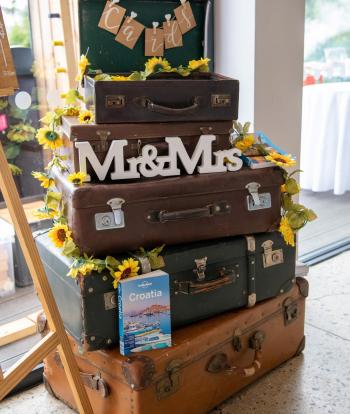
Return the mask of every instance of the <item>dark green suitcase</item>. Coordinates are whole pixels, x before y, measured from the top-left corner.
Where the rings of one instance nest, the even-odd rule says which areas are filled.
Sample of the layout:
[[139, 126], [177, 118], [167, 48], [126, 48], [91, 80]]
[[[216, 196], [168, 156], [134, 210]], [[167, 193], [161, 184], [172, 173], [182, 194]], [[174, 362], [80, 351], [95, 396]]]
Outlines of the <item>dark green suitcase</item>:
[[[101, 69], [105, 72], [128, 72], [138, 70], [144, 70], [144, 65], [147, 58], [144, 53], [144, 31], [132, 50], [115, 41], [115, 35], [97, 27], [105, 5], [106, 0], [79, 0], [79, 14], [80, 48], [82, 54], [88, 50], [88, 57], [91, 65], [90, 69]], [[187, 64], [189, 60], [198, 59], [205, 56], [211, 59], [211, 70], [213, 70], [214, 46], [214, 33], [213, 0], [189, 0], [198, 26], [184, 35], [183, 47], [169, 49], [165, 49], [164, 57], [175, 67]], [[137, 19], [147, 27], [152, 27], [152, 22], [157, 21], [161, 24], [165, 19], [165, 15], [169, 13], [173, 14], [173, 10], [180, 5], [180, 0], [121, 0], [119, 5], [128, 10], [127, 14], [134, 10], [138, 15]]]
[[[166, 248], [164, 253], [165, 269], [170, 274], [171, 296], [171, 307], [172, 327], [177, 328], [234, 309], [248, 306], [252, 307], [257, 302], [274, 297], [289, 290], [295, 282], [295, 248], [286, 245], [278, 231], [251, 236], [230, 238], [170, 247]], [[118, 344], [118, 322], [116, 293], [112, 286], [112, 278], [109, 273], [100, 274], [94, 273], [77, 281], [67, 276], [70, 261], [61, 255], [60, 251], [51, 245], [46, 232], [36, 235], [37, 244], [51, 286], [66, 328], [69, 332], [82, 346], [86, 352]], [[143, 271], [149, 271], [147, 260], [142, 260]]]

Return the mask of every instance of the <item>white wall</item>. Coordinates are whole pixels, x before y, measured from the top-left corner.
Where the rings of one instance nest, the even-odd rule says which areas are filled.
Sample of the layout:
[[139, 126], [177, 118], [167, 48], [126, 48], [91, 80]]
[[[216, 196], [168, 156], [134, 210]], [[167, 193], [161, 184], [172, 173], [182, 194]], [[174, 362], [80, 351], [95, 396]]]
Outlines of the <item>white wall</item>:
[[305, 0], [215, 0], [216, 70], [241, 80], [240, 103], [239, 117], [242, 121], [253, 120], [256, 130], [262, 130], [278, 145], [299, 157], [300, 151], [302, 95], [304, 30], [304, 20]]

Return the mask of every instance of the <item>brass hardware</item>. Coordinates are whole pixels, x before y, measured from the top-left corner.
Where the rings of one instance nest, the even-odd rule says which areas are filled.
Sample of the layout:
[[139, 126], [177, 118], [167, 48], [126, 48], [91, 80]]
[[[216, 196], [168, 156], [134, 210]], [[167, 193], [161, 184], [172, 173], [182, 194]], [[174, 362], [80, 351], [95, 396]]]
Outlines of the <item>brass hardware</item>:
[[117, 301], [116, 292], [114, 291], [110, 292], [108, 292], [104, 294], [104, 296], [105, 310], [109, 310], [116, 309], [117, 307]]
[[168, 365], [166, 369], [166, 375], [156, 383], [156, 392], [158, 400], [165, 398], [174, 393], [177, 392], [181, 385], [180, 378], [180, 370], [182, 362], [181, 360], [172, 360]]
[[240, 337], [242, 334], [241, 330], [240, 329], [236, 329], [234, 332], [233, 343], [232, 342], [233, 347], [236, 352], [240, 352], [242, 349], [242, 342]]
[[225, 370], [229, 368], [228, 356], [226, 354], [222, 353], [217, 353], [219, 354], [216, 354], [210, 359], [206, 369], [208, 372], [216, 374], [217, 373], [223, 372]]
[[211, 103], [212, 107], [227, 107], [231, 105], [231, 95], [227, 94], [216, 94], [211, 96]]
[[136, 391], [144, 389], [151, 384], [156, 370], [154, 362], [151, 358], [143, 355], [136, 356], [131, 356], [122, 362], [122, 370], [124, 377], [126, 381], [132, 389]]
[[255, 252], [256, 250], [255, 237], [253, 236], [245, 236], [247, 244], [247, 250], [250, 252]]
[[250, 308], [250, 307], [254, 307], [255, 306], [257, 297], [256, 298], [256, 293], [253, 293], [248, 296], [248, 302], [247, 306]]
[[283, 249], [272, 250], [273, 242], [272, 240], [268, 240], [261, 244], [264, 250], [263, 257], [263, 264], [264, 268], [270, 267], [276, 265], [284, 263]]
[[249, 340], [249, 347], [255, 350], [255, 351], [259, 351], [262, 349], [262, 345], [265, 339], [265, 333], [262, 331], [256, 331], [253, 335]]
[[197, 275], [197, 279], [202, 282], [205, 278], [206, 265], [207, 261], [207, 257], [205, 257], [200, 259], [195, 259], [196, 267], [197, 268], [192, 271]]
[[283, 304], [284, 312], [284, 321], [285, 325], [288, 325], [294, 322], [298, 317], [298, 308], [297, 303], [292, 300], [291, 298], [287, 298], [284, 302]]
[[105, 107], [108, 108], [114, 108], [118, 109], [123, 108], [126, 106], [126, 96], [124, 95], [107, 95], [105, 99]]
[[111, 133], [110, 131], [106, 130], [98, 130], [96, 133], [100, 139], [100, 140], [105, 141], [107, 141], [108, 138]]

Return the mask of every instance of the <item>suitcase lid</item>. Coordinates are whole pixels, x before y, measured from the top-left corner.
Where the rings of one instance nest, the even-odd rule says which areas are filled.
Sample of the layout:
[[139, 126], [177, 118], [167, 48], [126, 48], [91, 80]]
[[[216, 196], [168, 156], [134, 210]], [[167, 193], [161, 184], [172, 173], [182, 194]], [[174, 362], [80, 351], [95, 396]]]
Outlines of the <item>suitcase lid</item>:
[[[115, 41], [115, 35], [97, 26], [105, 6], [107, 0], [79, 0], [78, 6], [79, 10], [80, 52], [85, 54], [88, 49], [88, 58], [91, 64], [90, 69], [100, 69], [104, 72], [128, 72], [138, 70], [144, 70], [144, 65], [148, 58], [144, 54], [145, 32], [143, 32], [132, 50]], [[213, 59], [213, 32], [213, 0], [189, 0], [196, 20], [197, 26], [185, 34], [183, 38], [183, 47], [164, 49], [164, 57], [175, 67], [187, 64], [189, 60], [198, 59], [205, 56]], [[173, 10], [181, 4], [179, 0], [123, 0], [119, 5], [127, 10], [126, 15], [130, 16], [131, 10], [138, 14], [136, 20], [148, 28], [152, 28], [152, 22], [157, 21], [161, 27], [167, 13], [174, 15]]]
[[[229, 134], [232, 127], [232, 121], [226, 121], [193, 122], [149, 123], [119, 124], [80, 124], [77, 117], [72, 117], [62, 116], [62, 132], [72, 141], [93, 141], [105, 139], [107, 140], [124, 139], [141, 139], [177, 136], [183, 137], [188, 136], [193, 136], [205, 134], [211, 134], [218, 135]], [[227, 139], [228, 148], [230, 147], [229, 142], [229, 137]]]
[[229, 172], [209, 174], [200, 174], [157, 179], [143, 179], [131, 182], [113, 183], [106, 184], [102, 183], [94, 184], [85, 183], [84, 185], [78, 187], [69, 182], [61, 173], [55, 172], [56, 184], [60, 191], [63, 191], [64, 197], [70, 199], [71, 207], [77, 209], [88, 209], [99, 208], [100, 212], [107, 211], [111, 208], [106, 203], [111, 199], [117, 197], [125, 198], [128, 204], [133, 203], [137, 203], [143, 201], [148, 202], [158, 200], [161, 208], [161, 198], [174, 198], [194, 197], [199, 194], [227, 193], [229, 191], [240, 191], [249, 195], [246, 185], [255, 181], [261, 185], [259, 192], [264, 192], [273, 187], [280, 187], [283, 183], [283, 171], [277, 167], [263, 169], [253, 170], [248, 168], [244, 168], [236, 172]]

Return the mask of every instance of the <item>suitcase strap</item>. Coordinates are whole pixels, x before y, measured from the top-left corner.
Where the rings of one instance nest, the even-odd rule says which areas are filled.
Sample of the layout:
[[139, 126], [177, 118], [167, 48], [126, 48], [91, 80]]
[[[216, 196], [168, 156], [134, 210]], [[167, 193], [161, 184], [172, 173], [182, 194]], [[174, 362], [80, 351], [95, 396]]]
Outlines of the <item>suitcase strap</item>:
[[255, 306], [256, 302], [256, 285], [255, 281], [256, 273], [256, 245], [254, 236], [250, 235], [249, 236], [245, 236], [247, 244], [247, 249], [248, 271], [248, 302], [247, 307], [251, 307]]

